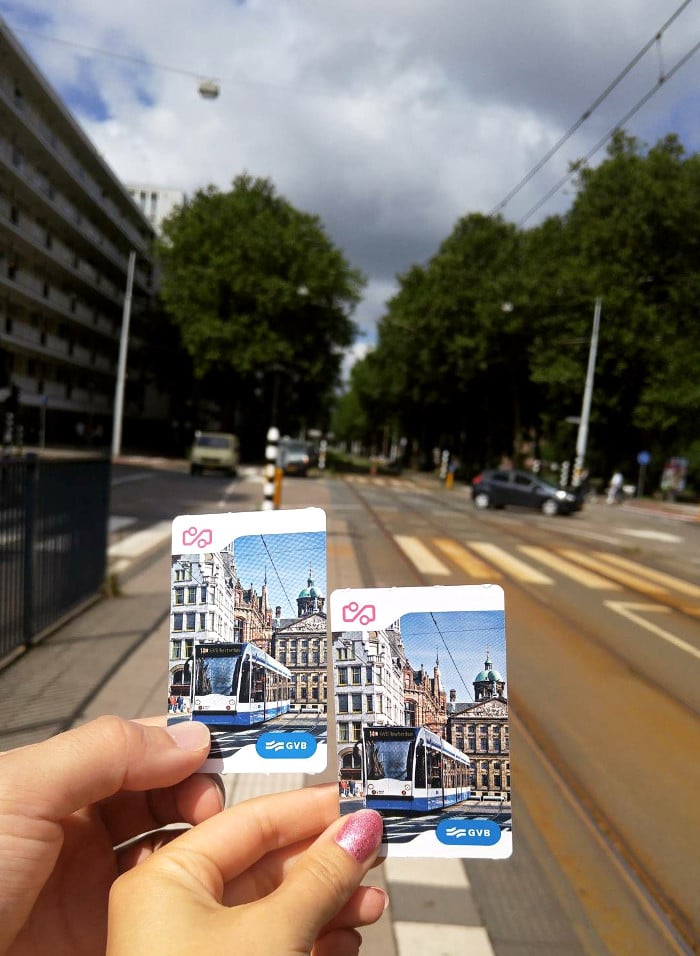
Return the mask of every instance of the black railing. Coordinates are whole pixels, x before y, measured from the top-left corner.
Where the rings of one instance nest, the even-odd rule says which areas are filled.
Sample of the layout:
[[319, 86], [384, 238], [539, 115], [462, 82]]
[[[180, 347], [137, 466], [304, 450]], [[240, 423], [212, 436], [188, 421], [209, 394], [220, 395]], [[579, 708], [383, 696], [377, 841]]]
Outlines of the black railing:
[[103, 458], [47, 460], [28, 455], [0, 458], [0, 659], [20, 646], [27, 645], [87, 599], [99, 593], [105, 578], [109, 507], [110, 461]]

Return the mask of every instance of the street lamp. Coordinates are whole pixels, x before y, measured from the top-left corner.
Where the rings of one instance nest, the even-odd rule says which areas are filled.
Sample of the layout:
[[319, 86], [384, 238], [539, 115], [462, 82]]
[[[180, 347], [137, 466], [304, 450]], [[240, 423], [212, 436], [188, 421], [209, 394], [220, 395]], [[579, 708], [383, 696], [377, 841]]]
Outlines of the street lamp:
[[131, 250], [129, 256], [126, 291], [124, 300], [118, 364], [115, 392], [112, 439], [112, 447], [111, 451], [113, 460], [119, 456], [121, 449], [122, 427], [125, 382], [130, 318], [136, 255], [135, 251]]
[[589, 357], [582, 406], [576, 445], [576, 454], [574, 463], [573, 486], [580, 487], [587, 444], [591, 402], [597, 350], [602, 300], [599, 295], [595, 301], [594, 317], [589, 352]]

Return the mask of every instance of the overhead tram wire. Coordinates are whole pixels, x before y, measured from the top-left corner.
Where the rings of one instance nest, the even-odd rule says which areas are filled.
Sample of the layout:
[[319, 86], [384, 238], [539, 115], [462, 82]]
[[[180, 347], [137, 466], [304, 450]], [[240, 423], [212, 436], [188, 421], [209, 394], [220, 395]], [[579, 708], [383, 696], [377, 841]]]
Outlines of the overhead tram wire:
[[22, 27], [13, 27], [14, 32], [21, 33], [49, 43], [54, 43], [98, 55], [156, 69], [163, 70], [197, 79], [200, 79], [207, 74], [148, 60], [132, 55], [107, 50], [56, 37], [50, 37], [45, 34]]
[[[617, 76], [575, 122], [535, 165], [491, 211], [489, 215], [494, 216], [504, 208], [565, 144], [639, 62], [655, 43], [659, 45], [662, 35], [693, 0], [685, 0], [656, 32], [653, 36], [638, 52]], [[663, 76], [663, 67], [659, 76]]]
[[467, 685], [461, 672], [455, 661], [451, 651], [439, 626], [435, 618], [435, 616], [431, 611], [430, 616], [438, 633], [449, 656], [456, 673], [464, 686], [468, 696], [473, 698], [473, 696]]
[[519, 219], [517, 225], [521, 226], [566, 184], [581, 168], [585, 166], [595, 153], [605, 145], [615, 132], [619, 130], [655, 95], [664, 84], [668, 80], [700, 50], [700, 40], [683, 56], [665, 76], [661, 76], [655, 85], [598, 141], [581, 160], [577, 161], [574, 167], [564, 176], [536, 203], [528, 211], [524, 216]]

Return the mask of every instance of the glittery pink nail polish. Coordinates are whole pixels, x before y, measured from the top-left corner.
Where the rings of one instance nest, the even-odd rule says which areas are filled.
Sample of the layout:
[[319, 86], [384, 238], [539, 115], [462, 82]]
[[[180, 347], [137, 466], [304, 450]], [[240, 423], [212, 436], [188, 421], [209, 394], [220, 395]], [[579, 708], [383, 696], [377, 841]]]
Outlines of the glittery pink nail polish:
[[340, 829], [336, 837], [336, 842], [359, 863], [366, 861], [381, 843], [383, 831], [383, 822], [380, 814], [373, 810], [364, 809], [351, 814]]

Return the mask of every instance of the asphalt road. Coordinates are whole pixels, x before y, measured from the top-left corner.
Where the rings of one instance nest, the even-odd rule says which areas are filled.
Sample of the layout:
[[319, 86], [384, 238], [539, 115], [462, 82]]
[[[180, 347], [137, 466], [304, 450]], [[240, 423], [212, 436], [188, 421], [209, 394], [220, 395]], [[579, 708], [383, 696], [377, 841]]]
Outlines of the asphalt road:
[[[639, 954], [696, 953], [700, 932], [697, 853], [694, 849], [700, 829], [700, 719], [700, 524], [595, 502], [573, 517], [545, 518], [538, 513], [512, 510], [475, 512], [463, 487], [450, 491], [424, 480], [312, 478], [284, 480], [283, 507], [318, 504], [349, 533], [362, 580], [342, 581], [343, 553], [336, 554], [333, 533], [329, 534], [329, 586], [389, 586], [499, 582], [506, 594], [514, 839], [535, 848], [585, 951]], [[134, 518], [129, 531], [171, 518], [174, 514], [258, 508], [263, 491], [253, 474], [232, 480], [128, 467], [115, 469], [111, 515]], [[494, 868], [482, 863], [467, 865], [468, 876], [487, 913]], [[511, 870], [516, 881], [515, 864], [504, 862], [498, 880]]]

